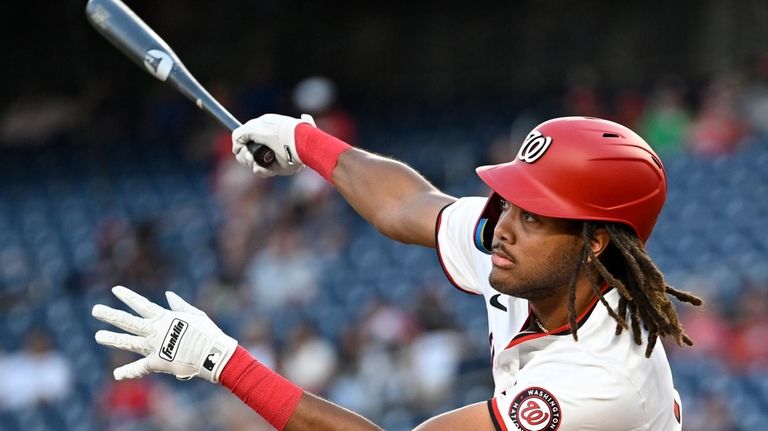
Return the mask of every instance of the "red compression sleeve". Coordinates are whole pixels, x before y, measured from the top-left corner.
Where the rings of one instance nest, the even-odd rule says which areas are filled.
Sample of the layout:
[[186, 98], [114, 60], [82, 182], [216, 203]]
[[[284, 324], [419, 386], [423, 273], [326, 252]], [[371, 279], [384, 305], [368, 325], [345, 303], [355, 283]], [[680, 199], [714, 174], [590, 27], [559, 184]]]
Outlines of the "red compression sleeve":
[[283, 430], [293, 414], [304, 392], [302, 389], [262, 364], [251, 356], [249, 352], [239, 345], [235, 352], [222, 371], [220, 378], [220, 382], [252, 409], [278, 430]]
[[348, 144], [326, 133], [321, 130], [306, 123], [302, 123], [296, 126], [294, 134], [296, 150], [300, 159], [308, 166], [315, 170], [329, 182], [333, 184], [332, 174], [335, 167], [341, 154], [352, 147]]

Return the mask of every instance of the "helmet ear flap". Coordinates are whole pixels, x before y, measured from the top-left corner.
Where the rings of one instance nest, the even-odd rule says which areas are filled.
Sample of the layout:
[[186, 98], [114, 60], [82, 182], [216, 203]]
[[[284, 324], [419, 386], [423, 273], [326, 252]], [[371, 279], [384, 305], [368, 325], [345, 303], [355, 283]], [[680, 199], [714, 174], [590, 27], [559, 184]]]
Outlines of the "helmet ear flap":
[[501, 196], [494, 192], [488, 199], [486, 205], [481, 214], [475, 227], [474, 241], [477, 248], [484, 253], [491, 254], [492, 243], [494, 230], [501, 214]]

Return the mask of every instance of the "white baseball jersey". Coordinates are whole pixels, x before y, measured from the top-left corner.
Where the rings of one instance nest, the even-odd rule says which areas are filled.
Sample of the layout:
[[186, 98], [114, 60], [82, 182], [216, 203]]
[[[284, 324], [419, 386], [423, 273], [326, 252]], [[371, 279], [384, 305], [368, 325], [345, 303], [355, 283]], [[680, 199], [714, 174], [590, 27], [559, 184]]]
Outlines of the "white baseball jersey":
[[[484, 296], [487, 309], [495, 389], [494, 398], [487, 402], [496, 430], [550, 431], [599, 430], [621, 431], [625, 430], [680, 431], [682, 418], [679, 396], [673, 386], [670, 368], [662, 344], [656, 345], [650, 358], [645, 357], [645, 345], [637, 346], [628, 330], [615, 336], [616, 323], [596, 298], [577, 319], [579, 342], [573, 340], [567, 325], [545, 334], [528, 330], [530, 323], [530, 310], [527, 300], [500, 294], [489, 285], [488, 277], [492, 267], [490, 256], [476, 247], [477, 222], [486, 202], [485, 198], [462, 198], [442, 210], [437, 222], [437, 250], [443, 269], [452, 283], [462, 291]], [[616, 310], [619, 299], [618, 291], [606, 289], [604, 297]]]

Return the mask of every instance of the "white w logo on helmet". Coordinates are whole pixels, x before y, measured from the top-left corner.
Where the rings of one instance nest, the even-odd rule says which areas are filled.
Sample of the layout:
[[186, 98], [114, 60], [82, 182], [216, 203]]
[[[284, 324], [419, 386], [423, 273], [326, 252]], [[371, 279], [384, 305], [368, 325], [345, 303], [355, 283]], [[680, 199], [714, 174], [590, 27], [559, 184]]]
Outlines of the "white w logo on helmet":
[[536, 130], [532, 130], [528, 135], [521, 146], [517, 156], [518, 159], [528, 163], [533, 163], [536, 161], [546, 152], [552, 141], [552, 138], [548, 136], [544, 136]]

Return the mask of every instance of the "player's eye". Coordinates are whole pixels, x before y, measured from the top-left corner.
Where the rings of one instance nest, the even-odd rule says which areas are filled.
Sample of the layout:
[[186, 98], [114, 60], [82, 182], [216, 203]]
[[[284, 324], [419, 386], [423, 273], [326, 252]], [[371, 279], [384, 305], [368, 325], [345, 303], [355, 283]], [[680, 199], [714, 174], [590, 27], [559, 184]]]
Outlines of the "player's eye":
[[521, 214], [522, 219], [526, 222], [534, 222], [538, 221], [538, 219], [536, 215], [528, 212], [523, 211]]

